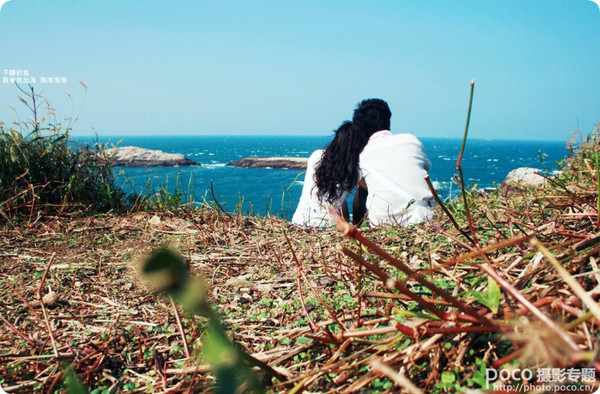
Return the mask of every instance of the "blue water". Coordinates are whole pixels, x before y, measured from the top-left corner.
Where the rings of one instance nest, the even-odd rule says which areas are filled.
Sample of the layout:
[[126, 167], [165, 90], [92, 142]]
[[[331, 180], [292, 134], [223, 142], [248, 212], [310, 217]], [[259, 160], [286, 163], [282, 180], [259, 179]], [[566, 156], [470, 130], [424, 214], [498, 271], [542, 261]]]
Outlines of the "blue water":
[[[216, 198], [226, 210], [264, 215], [270, 213], [290, 218], [297, 204], [302, 190], [303, 172], [299, 170], [236, 168], [225, 165], [242, 157], [259, 156], [285, 156], [308, 157], [313, 150], [324, 147], [332, 137], [326, 136], [128, 136], [99, 138], [99, 142], [107, 142], [121, 146], [131, 145], [173, 153], [181, 153], [193, 160], [199, 162], [201, 166], [188, 167], [116, 168], [114, 173], [119, 173], [118, 182], [126, 192], [144, 192], [149, 183], [156, 192], [163, 185], [171, 191], [178, 187], [193, 195], [196, 201], [212, 201], [210, 186], [212, 181]], [[467, 142], [462, 164], [466, 183], [472, 187], [484, 188], [493, 187], [503, 181], [510, 170], [520, 167], [534, 167], [551, 171], [557, 169], [556, 162], [567, 155], [564, 142], [490, 140], [472, 139]], [[459, 187], [450, 181], [456, 172], [456, 163], [462, 139], [421, 138], [431, 163], [430, 178], [439, 185], [442, 197], [454, 194]], [[90, 138], [79, 137], [79, 141], [90, 142]], [[540, 153], [545, 157], [542, 164]]]

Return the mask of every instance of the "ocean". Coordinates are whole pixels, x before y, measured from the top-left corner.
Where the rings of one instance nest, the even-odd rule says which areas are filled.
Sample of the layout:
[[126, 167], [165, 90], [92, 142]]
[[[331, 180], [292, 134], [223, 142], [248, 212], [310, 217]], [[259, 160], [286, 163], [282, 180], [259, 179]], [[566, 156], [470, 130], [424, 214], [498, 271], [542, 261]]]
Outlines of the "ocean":
[[[115, 168], [119, 185], [127, 192], [143, 193], [148, 187], [155, 193], [163, 186], [172, 191], [178, 188], [199, 202], [212, 202], [211, 181], [215, 197], [226, 211], [262, 215], [273, 214], [289, 219], [293, 213], [301, 193], [304, 176], [303, 171], [287, 169], [259, 169], [230, 167], [225, 165], [242, 157], [281, 156], [307, 157], [316, 149], [324, 147], [330, 140], [332, 136], [125, 136], [121, 137], [98, 137], [98, 142], [126, 146], [131, 145], [173, 153], [181, 153], [202, 165], [190, 167]], [[469, 187], [490, 188], [500, 184], [511, 170], [520, 167], [533, 167], [551, 172], [557, 169], [557, 162], [567, 155], [566, 142], [544, 141], [521, 141], [468, 139], [462, 163], [465, 180]], [[440, 196], [447, 198], [455, 195], [459, 187], [451, 181], [456, 172], [456, 161], [462, 144], [462, 139], [421, 138], [432, 165], [429, 177], [438, 185]], [[77, 137], [77, 141], [90, 142], [93, 138]]]

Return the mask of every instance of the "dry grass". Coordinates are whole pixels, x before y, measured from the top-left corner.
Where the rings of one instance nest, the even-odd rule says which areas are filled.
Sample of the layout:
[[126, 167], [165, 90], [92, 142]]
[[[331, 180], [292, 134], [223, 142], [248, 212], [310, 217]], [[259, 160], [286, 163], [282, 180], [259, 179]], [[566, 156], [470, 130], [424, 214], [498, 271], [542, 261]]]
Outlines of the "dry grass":
[[[210, 286], [210, 293], [224, 319], [231, 326], [234, 339], [261, 360], [289, 354], [295, 339], [310, 329], [296, 323], [302, 320], [302, 313], [295, 305], [295, 268], [288, 253], [282, 231], [291, 230], [287, 222], [257, 218], [227, 217], [208, 211], [185, 219], [169, 214], [158, 216], [142, 213], [129, 216], [98, 216], [90, 218], [50, 218], [3, 229], [0, 239], [1, 316], [13, 325], [3, 324], [0, 329], [1, 368], [4, 390], [61, 387], [61, 362], [70, 363], [90, 387], [126, 386], [128, 382], [145, 392], [147, 384], [158, 390], [186, 386], [191, 382], [203, 388], [211, 381], [186, 372], [197, 363], [186, 360], [169, 299], [151, 293], [137, 277], [133, 264], [136, 259], [159, 245], [171, 245], [182, 251], [194, 274], [204, 277]], [[57, 300], [47, 306], [59, 353], [59, 360], [55, 359], [36, 293], [47, 264], [52, 254], [56, 254], [42, 293], [56, 292]], [[337, 234], [333, 231], [326, 234], [302, 235], [305, 251], [301, 254], [316, 267], [321, 259], [341, 259], [333, 247], [314, 250], [316, 243], [326, 242], [332, 245]], [[198, 352], [204, 321], [184, 314], [184, 323], [193, 352]], [[329, 279], [315, 270], [314, 280], [330, 284]], [[156, 366], [165, 361], [166, 376], [162, 377]], [[281, 345], [282, 338], [290, 338], [291, 344]], [[198, 368], [202, 377], [206, 368]]]
[[[182, 313], [182, 322], [192, 353], [187, 357], [169, 298], [151, 293], [138, 278], [132, 263], [157, 246], [170, 245], [180, 250], [194, 275], [205, 277], [212, 303], [229, 327], [231, 337], [249, 353], [286, 377], [267, 382], [272, 390], [340, 391], [345, 392], [399, 390], [438, 392], [481, 388], [481, 368], [518, 363], [522, 366], [589, 367], [598, 369], [596, 336], [599, 321], [568, 283], [567, 275], [556, 270], [538, 246], [543, 245], [595, 303], [600, 295], [597, 170], [590, 161], [599, 146], [595, 140], [567, 164], [563, 173], [545, 189], [502, 190], [486, 195], [468, 194], [474, 231], [469, 230], [462, 201], [456, 201], [448, 207], [462, 231], [457, 230], [441, 210], [431, 223], [415, 228], [386, 227], [350, 233], [352, 239], [346, 240], [335, 230], [313, 233], [296, 229], [277, 219], [230, 217], [208, 210], [183, 215], [141, 213], [123, 216], [47, 217], [34, 222], [6, 224], [0, 231], [0, 315], [5, 322], [0, 327], [0, 383], [5, 391], [50, 391], [64, 388], [62, 364], [70, 365], [88, 387], [142, 392], [175, 390], [210, 391], [215, 379], [199, 356], [206, 319]], [[51, 331], [47, 326], [36, 294], [51, 255], [55, 254], [41, 294], [56, 293], [57, 299], [46, 304]], [[397, 260], [378, 256], [377, 247]], [[58, 358], [54, 353], [50, 332], [55, 336]], [[362, 248], [370, 238], [375, 246]], [[471, 243], [463, 231], [479, 244]]]

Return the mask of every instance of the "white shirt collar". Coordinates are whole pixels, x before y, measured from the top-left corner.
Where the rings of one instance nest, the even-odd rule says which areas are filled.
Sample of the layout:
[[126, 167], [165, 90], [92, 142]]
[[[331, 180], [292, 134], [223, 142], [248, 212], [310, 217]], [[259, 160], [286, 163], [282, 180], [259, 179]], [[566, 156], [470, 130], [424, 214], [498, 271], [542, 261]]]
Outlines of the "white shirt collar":
[[382, 131], [378, 131], [371, 135], [370, 139], [369, 137], [369, 142], [374, 140], [387, 137], [393, 135], [390, 130], [380, 130]]

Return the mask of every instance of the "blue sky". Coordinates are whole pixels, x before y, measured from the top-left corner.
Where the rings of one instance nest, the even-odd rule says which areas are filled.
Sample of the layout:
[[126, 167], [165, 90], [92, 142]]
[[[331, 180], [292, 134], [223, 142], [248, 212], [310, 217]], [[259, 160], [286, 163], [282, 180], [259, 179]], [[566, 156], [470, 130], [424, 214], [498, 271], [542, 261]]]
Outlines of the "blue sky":
[[[149, 134], [328, 134], [352, 113], [355, 104], [363, 98], [378, 97], [388, 101], [392, 110], [392, 130], [427, 137], [461, 137], [465, 122], [470, 79], [477, 80], [470, 136], [486, 138], [566, 140], [578, 124], [586, 134], [600, 121], [600, 9], [590, 0], [479, 0], [263, 1], [139, 1], [11, 0], [0, 11], [0, 70], [26, 70], [37, 79], [35, 86], [64, 117], [79, 113], [75, 134], [92, 134], [92, 128], [102, 135]], [[28, 114], [17, 98], [19, 91], [8, 82], [0, 84], [0, 119], [9, 124], [16, 116], [6, 105], [17, 107], [21, 116]], [[40, 84], [41, 77], [66, 78], [67, 83]], [[78, 81], [87, 83], [87, 95]], [[74, 106], [64, 93], [72, 94]]]

